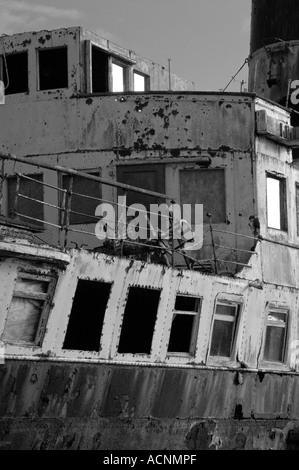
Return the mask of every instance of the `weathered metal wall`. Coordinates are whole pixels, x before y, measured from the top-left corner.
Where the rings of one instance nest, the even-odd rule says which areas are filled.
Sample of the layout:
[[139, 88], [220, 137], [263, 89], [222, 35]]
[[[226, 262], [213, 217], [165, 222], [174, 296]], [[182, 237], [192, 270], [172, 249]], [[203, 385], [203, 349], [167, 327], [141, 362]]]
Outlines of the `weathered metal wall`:
[[252, 12], [251, 35], [251, 45], [250, 52], [252, 53], [266, 45], [276, 42], [280, 39], [286, 41], [299, 39], [298, 25], [299, 19], [299, 9], [297, 0], [252, 0]]
[[288, 432], [299, 425], [298, 376], [267, 373], [249, 373], [245, 370], [233, 371], [210, 370], [193, 368], [188, 370], [144, 367], [50, 363], [46, 362], [9, 361], [0, 367], [0, 449], [7, 449], [153, 449], [188, 450], [253, 449], [258, 450], [273, 449], [286, 449]]

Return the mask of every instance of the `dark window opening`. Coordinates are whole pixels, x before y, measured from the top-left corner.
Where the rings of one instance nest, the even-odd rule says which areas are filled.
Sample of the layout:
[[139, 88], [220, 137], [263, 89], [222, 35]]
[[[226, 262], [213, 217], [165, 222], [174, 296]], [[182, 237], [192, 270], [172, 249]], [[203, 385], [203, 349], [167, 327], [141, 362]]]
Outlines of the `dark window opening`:
[[[71, 177], [72, 179], [71, 211], [70, 216], [70, 224], [78, 224], [95, 223], [99, 220], [95, 216], [95, 211], [98, 205], [101, 204], [102, 192], [102, 188], [101, 183], [79, 176], [62, 175], [62, 188], [68, 190], [70, 189]], [[98, 177], [98, 172], [94, 174]]]
[[275, 362], [284, 362], [286, 340], [287, 328], [287, 312], [271, 310], [268, 315], [267, 324], [265, 344], [264, 357], [264, 361]]
[[[25, 222], [39, 226], [43, 224], [37, 221], [43, 220], [44, 215], [43, 206], [43, 185], [41, 184], [43, 181], [43, 174], [34, 174], [32, 175], [25, 175], [32, 179], [20, 178], [19, 191], [16, 208], [15, 205], [16, 198], [17, 178], [15, 176], [7, 178], [8, 192], [8, 216], [12, 217], [16, 216], [15, 211], [20, 214], [18, 217]], [[31, 198], [29, 200], [25, 197]], [[39, 220], [32, 220], [37, 219]]]
[[217, 169], [213, 170], [180, 170], [180, 190], [181, 204], [191, 204], [192, 210], [191, 214], [192, 218], [192, 224], [194, 224], [195, 218], [194, 214], [195, 204], [203, 204], [203, 219], [204, 223], [209, 223], [209, 218], [206, 213], [212, 213], [212, 223], [225, 223], [226, 219], [225, 185], [225, 172], [221, 169]]
[[210, 356], [217, 356], [230, 358], [232, 354], [236, 332], [237, 319], [238, 309], [238, 305], [233, 305], [222, 303], [218, 303], [216, 307], [215, 317], [214, 319], [212, 337], [210, 352]]
[[68, 88], [68, 60], [67, 47], [59, 47], [61, 48], [46, 49], [38, 51], [39, 57], [39, 90], [46, 90], [60, 88]]
[[195, 297], [179, 295], [177, 295], [175, 304], [168, 348], [168, 353], [187, 353], [191, 355], [195, 354], [196, 341], [199, 319], [199, 311], [200, 299]]
[[109, 58], [108, 54], [104, 52], [96, 46], [92, 46], [91, 50], [92, 60], [92, 93], [104, 93], [109, 91]]
[[71, 312], [64, 342], [63, 349], [79, 350], [86, 351], [99, 351], [100, 347], [100, 342], [105, 312], [109, 297], [111, 288], [111, 284], [97, 281], [79, 280], [76, 290]]
[[6, 87], [5, 92], [6, 95], [20, 93], [24, 93], [28, 92], [28, 52], [23, 52], [21, 53], [8, 54], [0, 56], [0, 80], [4, 81], [4, 86]]
[[139, 353], [150, 354], [152, 341], [160, 296], [160, 292], [161, 291], [137, 287], [131, 287], [129, 292], [124, 314], [118, 350], [119, 353]]

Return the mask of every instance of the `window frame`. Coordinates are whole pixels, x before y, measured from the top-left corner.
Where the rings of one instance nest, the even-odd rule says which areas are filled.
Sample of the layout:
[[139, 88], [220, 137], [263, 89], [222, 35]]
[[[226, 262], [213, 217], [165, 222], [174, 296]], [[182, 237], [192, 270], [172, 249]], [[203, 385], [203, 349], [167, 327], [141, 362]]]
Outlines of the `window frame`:
[[[263, 350], [262, 361], [263, 365], [273, 368], [274, 367], [287, 367], [288, 351], [289, 328], [290, 322], [290, 311], [289, 307], [281, 305], [270, 303], [265, 309], [265, 317], [263, 339]], [[273, 361], [265, 358], [265, 353], [267, 333], [268, 327], [280, 328], [284, 328], [285, 332], [283, 344], [283, 351], [282, 355], [283, 357], [282, 361]], [[285, 327], [283, 327], [270, 322], [269, 322], [268, 318], [271, 313], [278, 313], [286, 315]]]
[[[150, 91], [150, 76], [141, 72], [137, 71], [138, 70], [133, 69], [133, 91], [137, 93], [141, 93]], [[138, 75], [144, 78], [144, 91], [141, 91], [135, 90], [135, 84], [134, 77], [136, 75]]]
[[[69, 68], [69, 48], [67, 44], [62, 44], [64, 45], [60, 45], [51, 47], [37, 47], [36, 50], [36, 62], [37, 66], [36, 67], [37, 73], [36, 77], [37, 85], [37, 91], [40, 92], [46, 92], [58, 90], [64, 90], [69, 89], [70, 85]], [[66, 49], [67, 59], [67, 86], [61, 87], [50, 88], [42, 89], [40, 87], [40, 52], [52, 50], [57, 50], [60, 49]]]
[[[72, 174], [65, 173], [61, 172], [59, 175], [59, 187], [62, 191], [59, 191], [59, 221], [61, 225], [64, 225], [64, 214], [65, 212], [62, 206], [64, 195], [65, 194], [64, 190], [67, 189], [63, 187], [63, 176], [70, 177], [74, 177], [78, 176], [84, 179], [84, 176]], [[70, 211], [69, 217], [69, 221], [68, 226], [83, 225], [90, 225], [98, 223], [98, 218], [94, 217], [92, 220], [83, 222], [71, 222], [71, 218], [72, 212]], [[92, 169], [88, 169], [80, 169], [76, 171], [81, 171], [91, 175], [101, 177], [102, 173], [101, 168]], [[101, 188], [101, 198], [98, 202], [98, 206], [101, 202], [103, 197], [103, 184], [100, 182], [98, 182]], [[91, 217], [89, 213], [85, 215], [86, 218]], [[73, 214], [82, 218], [84, 215]], [[87, 199], [92, 196], [86, 195]], [[96, 198], [92, 200], [96, 201]]]
[[[277, 231], [288, 233], [288, 224], [287, 201], [287, 178], [284, 176], [278, 176], [269, 172], [266, 172], [266, 217], [267, 229], [274, 230], [279, 230]], [[278, 181], [279, 181], [279, 188], [280, 210], [280, 228], [275, 227], [271, 227], [269, 224], [268, 196], [268, 195], [268, 179], [272, 179]]]
[[[230, 300], [224, 298], [216, 299], [213, 314], [211, 329], [209, 346], [208, 351], [208, 357], [209, 361], [216, 362], [221, 362], [226, 363], [235, 361], [236, 347], [240, 322], [242, 307], [243, 305], [241, 301]], [[229, 323], [234, 323], [231, 341], [230, 356], [223, 356], [211, 355], [211, 350], [213, 338], [215, 320], [219, 320], [228, 322], [230, 321], [224, 318], [229, 317], [221, 314], [217, 314], [217, 305], [231, 306], [235, 308], [235, 313], [234, 320]]]
[[[5, 88], [5, 96], [10, 96], [22, 94], [28, 94], [29, 92], [29, 55], [28, 50], [24, 50], [24, 51], [17, 50], [17, 51], [10, 52], [8, 53], [0, 54], [0, 80], [2, 80], [4, 84]], [[10, 56], [15, 55], [26, 54], [27, 58], [27, 87], [26, 91], [21, 91], [14, 93], [10, 93], [7, 91], [7, 83], [4, 82], [5, 65], [4, 56]]]
[[[30, 272], [26, 270], [23, 270], [18, 272], [14, 282], [14, 286], [10, 303], [8, 308], [3, 330], [1, 336], [2, 341], [7, 344], [22, 346], [31, 346], [41, 347], [44, 337], [54, 294], [57, 281], [57, 278], [47, 273], [43, 274]], [[34, 341], [10, 340], [6, 340], [4, 336], [7, 322], [9, 317], [11, 306], [14, 298], [19, 298], [37, 300], [43, 301], [42, 309], [36, 330]], [[35, 281], [47, 282], [48, 284], [47, 293], [33, 292], [28, 293], [25, 291], [15, 290], [17, 281], [24, 279]]]
[[[172, 310], [172, 314], [171, 323], [168, 340], [167, 346], [166, 357], [182, 357], [193, 358], [196, 356], [197, 342], [199, 326], [202, 306], [203, 297], [190, 294], [176, 293], [175, 298], [174, 308]], [[175, 315], [189, 315], [194, 317], [190, 339], [189, 352], [180, 352], [168, 351], [170, 337], [171, 337], [172, 326]], [[187, 297], [196, 299], [196, 309], [188, 311], [188, 310], [175, 310], [176, 301], [178, 297]]]

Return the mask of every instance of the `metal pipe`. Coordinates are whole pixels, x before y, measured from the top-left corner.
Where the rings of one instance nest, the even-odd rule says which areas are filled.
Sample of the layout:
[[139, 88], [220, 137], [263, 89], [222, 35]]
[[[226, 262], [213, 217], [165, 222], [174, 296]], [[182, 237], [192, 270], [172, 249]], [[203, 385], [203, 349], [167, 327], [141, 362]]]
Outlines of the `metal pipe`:
[[33, 166], [64, 173], [66, 174], [80, 176], [84, 178], [99, 182], [109, 186], [115, 187], [139, 193], [161, 198], [171, 200], [173, 200], [173, 197], [160, 193], [143, 189], [126, 184], [117, 182], [109, 181], [94, 175], [90, 174], [80, 171], [72, 169], [67, 168], [59, 165], [51, 165], [43, 162], [37, 161], [33, 161], [28, 158], [18, 157], [12, 154], [4, 154], [0, 151], [0, 158], [4, 159], [18, 162]]

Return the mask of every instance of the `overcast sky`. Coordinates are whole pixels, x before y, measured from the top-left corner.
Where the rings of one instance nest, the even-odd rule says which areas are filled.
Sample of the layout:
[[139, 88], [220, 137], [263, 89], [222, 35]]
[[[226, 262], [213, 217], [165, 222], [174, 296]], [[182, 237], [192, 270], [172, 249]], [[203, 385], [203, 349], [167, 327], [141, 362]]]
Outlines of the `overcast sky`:
[[[0, 0], [0, 34], [11, 34], [20, 32], [74, 26], [82, 26], [114, 42], [166, 67], [170, 57], [172, 72], [195, 82], [195, 90], [219, 90], [224, 88], [249, 54], [249, 43], [251, 0], [50, 0]], [[247, 65], [227, 91], [240, 91], [240, 80], [247, 81]]]

